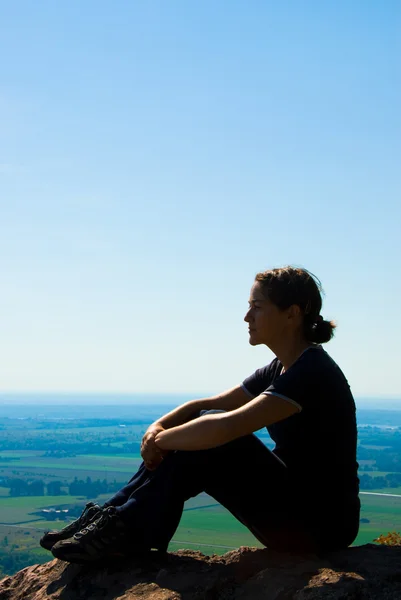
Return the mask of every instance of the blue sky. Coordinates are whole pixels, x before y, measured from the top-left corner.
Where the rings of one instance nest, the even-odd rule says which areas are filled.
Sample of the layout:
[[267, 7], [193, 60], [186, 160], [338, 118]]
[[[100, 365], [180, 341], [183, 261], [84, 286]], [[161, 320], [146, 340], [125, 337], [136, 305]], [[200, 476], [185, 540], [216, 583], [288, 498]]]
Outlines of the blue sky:
[[321, 278], [326, 294], [322, 315], [338, 320], [337, 336], [326, 348], [344, 370], [356, 396], [401, 398], [400, 367], [400, 202], [401, 90], [399, 69], [401, 10], [399, 2], [348, 1], [328, 2], [150, 1], [24, 1], [0, 2], [0, 159], [1, 377], [0, 390], [207, 393], [231, 387], [273, 357], [265, 347], [250, 348], [243, 316], [255, 272], [284, 264], [303, 265]]

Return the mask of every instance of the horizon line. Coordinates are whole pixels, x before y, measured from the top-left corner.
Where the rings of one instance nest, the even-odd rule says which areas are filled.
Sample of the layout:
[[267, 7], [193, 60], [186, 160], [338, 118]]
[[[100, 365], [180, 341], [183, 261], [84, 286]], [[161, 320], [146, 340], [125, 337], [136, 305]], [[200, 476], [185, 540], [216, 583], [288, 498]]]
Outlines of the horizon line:
[[[205, 398], [216, 394], [214, 392], [191, 392], [189, 391], [181, 392], [135, 391], [120, 391], [116, 390], [110, 391], [104, 391], [92, 390], [88, 391], [74, 390], [31, 390], [27, 391], [23, 390], [0, 390], [0, 402], [3, 395], [47, 395], [57, 395], [64, 396], [68, 395], [97, 396], [108, 396], [112, 395], [127, 396], [162, 396], [166, 397], [175, 396], [191, 396], [197, 398]], [[374, 400], [401, 401], [401, 395], [359, 395], [353, 394], [354, 399], [370, 401]]]

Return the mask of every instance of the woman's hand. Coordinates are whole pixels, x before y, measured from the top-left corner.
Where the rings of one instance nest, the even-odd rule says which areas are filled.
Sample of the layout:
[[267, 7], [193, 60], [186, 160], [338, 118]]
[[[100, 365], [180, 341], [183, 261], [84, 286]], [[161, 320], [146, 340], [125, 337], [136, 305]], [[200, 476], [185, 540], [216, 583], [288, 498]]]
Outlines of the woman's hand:
[[155, 442], [156, 435], [165, 429], [160, 425], [153, 425], [147, 430], [142, 439], [141, 448], [141, 455], [147, 469], [152, 471], [156, 469], [162, 461], [164, 457], [168, 452], [167, 450], [163, 450], [158, 447]]

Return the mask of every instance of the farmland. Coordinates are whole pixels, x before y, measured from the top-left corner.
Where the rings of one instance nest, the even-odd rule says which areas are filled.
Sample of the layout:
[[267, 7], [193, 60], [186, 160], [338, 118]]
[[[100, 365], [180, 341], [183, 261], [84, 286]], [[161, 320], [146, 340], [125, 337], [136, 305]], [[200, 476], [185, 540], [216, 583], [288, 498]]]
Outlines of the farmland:
[[[205, 494], [201, 495], [187, 502], [179, 527], [169, 547], [170, 550], [186, 547], [192, 549], [198, 549], [207, 554], [215, 553], [220, 554], [242, 545], [261, 546], [251, 533], [228, 512]], [[59, 528], [63, 526], [63, 521], [47, 522], [34, 516], [32, 512], [46, 506], [64, 506], [77, 503], [83, 505], [86, 499], [66, 496], [62, 498], [62, 505], [59, 498], [50, 497], [10, 498], [3, 496], [0, 500], [0, 510], [4, 524], [0, 525], [0, 545], [7, 537], [8, 547], [2, 547], [4, 551], [8, 549], [21, 553], [28, 552], [28, 563], [47, 561], [52, 556], [38, 546], [38, 540], [46, 528]], [[371, 542], [382, 533], [392, 530], [401, 531], [401, 498], [364, 495], [362, 499], [363, 506], [361, 517], [360, 531], [354, 545]], [[97, 501], [102, 502], [107, 498], [99, 497]]]
[[42, 451], [28, 451], [24, 452], [8, 451], [0, 451], [0, 478], [9, 476], [22, 477], [39, 477], [68, 480], [80, 474], [87, 476], [104, 478], [108, 480], [119, 479], [124, 480], [136, 470], [141, 461], [140, 453], [121, 455], [81, 455], [70, 457], [55, 458], [43, 455]]
[[[77, 514], [88, 500], [94, 499], [101, 504], [131, 477], [140, 463], [139, 444], [147, 425], [143, 409], [140, 424], [129, 416], [119, 424], [114, 406], [112, 425], [110, 416], [101, 415], [94, 420], [87, 419], [55, 417], [47, 419], [43, 406], [40, 417], [20, 418], [0, 418], [1, 437], [0, 442], [0, 567], [3, 573], [11, 573], [29, 564], [48, 560], [51, 556], [39, 546], [38, 541], [44, 529], [64, 527], [65, 520], [45, 520], [43, 508], [66, 509]], [[400, 435], [398, 429], [377, 428], [368, 426], [361, 430], [361, 471], [370, 487], [361, 494], [362, 507], [360, 531], [355, 544], [371, 542], [381, 534], [393, 530], [401, 531], [401, 488], [398, 484], [397, 446]], [[169, 547], [170, 551], [185, 547], [208, 553], [222, 553], [242, 545], [260, 545], [249, 531], [211, 497], [201, 494], [186, 503], [180, 525]], [[39, 495], [32, 493], [34, 484], [40, 485], [43, 492]], [[264, 433], [262, 440], [270, 446], [270, 441]], [[58, 488], [58, 494], [52, 495], [47, 492]], [[375, 493], [400, 495], [395, 497]], [[395, 466], [394, 471], [384, 467]], [[16, 481], [23, 487], [16, 487]]]

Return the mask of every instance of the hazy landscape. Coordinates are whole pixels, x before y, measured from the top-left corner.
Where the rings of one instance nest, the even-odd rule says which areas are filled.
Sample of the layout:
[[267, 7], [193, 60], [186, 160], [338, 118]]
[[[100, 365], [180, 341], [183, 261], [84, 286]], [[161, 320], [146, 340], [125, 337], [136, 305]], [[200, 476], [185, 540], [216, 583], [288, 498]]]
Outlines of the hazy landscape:
[[[113, 398], [108, 396], [109, 403], [88, 401], [86, 405], [71, 402], [67, 405], [38, 404], [35, 400], [24, 404], [2, 404], [0, 411], [0, 574], [12, 573], [30, 564], [49, 560], [51, 555], [39, 547], [38, 541], [44, 529], [59, 528], [80, 513], [84, 504], [91, 499], [103, 502], [129, 479], [140, 463], [140, 441], [148, 425], [158, 416], [168, 411], [174, 404], [112, 404]], [[358, 411], [359, 435], [358, 458], [360, 466], [362, 513], [357, 545], [373, 541], [381, 533], [401, 529], [401, 410], [362, 408]], [[205, 494], [187, 501], [179, 529], [170, 545], [170, 550], [184, 547], [201, 550], [205, 553], [221, 553], [241, 545], [260, 545], [254, 537], [226, 510]], [[266, 431], [262, 430], [257, 435], [271, 448], [272, 444]]]

